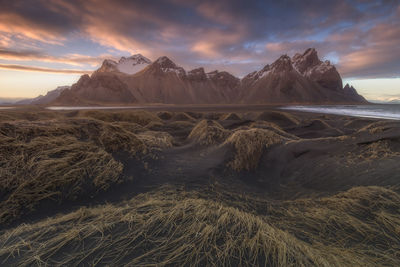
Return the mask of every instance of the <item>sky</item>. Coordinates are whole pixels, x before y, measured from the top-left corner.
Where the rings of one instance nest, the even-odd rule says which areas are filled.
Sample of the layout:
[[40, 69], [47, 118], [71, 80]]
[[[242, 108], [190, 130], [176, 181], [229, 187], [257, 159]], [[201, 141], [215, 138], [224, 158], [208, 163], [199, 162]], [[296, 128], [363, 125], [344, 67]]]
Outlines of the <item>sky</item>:
[[228, 71], [240, 77], [271, 63], [283, 54], [292, 55], [303, 52], [310, 47], [316, 48], [321, 59], [330, 61], [336, 66], [344, 81], [351, 84], [368, 99], [385, 100], [400, 99], [400, 0], [301, 0], [262, 1], [252, 0], [146, 0], [140, 1], [130, 0], [0, 0], [0, 97], [34, 97], [63, 85], [70, 85], [77, 81], [81, 75], [97, 69], [105, 58], [115, 59], [139, 53], [153, 60], [165, 55], [186, 69], [202, 66], [209, 72], [215, 69]]

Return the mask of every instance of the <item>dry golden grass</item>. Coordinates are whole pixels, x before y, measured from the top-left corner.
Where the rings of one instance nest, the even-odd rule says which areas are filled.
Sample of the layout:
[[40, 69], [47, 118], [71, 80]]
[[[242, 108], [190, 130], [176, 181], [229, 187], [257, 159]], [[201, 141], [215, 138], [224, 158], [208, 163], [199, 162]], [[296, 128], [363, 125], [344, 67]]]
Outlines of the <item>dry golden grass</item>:
[[94, 208], [84, 208], [69, 214], [47, 219], [34, 224], [24, 225], [0, 233], [0, 262], [5, 265], [32, 266], [54, 265], [71, 266], [81, 265], [178, 266], [374, 266], [398, 266], [400, 262], [399, 208], [400, 196], [394, 191], [378, 187], [360, 187], [320, 200], [304, 199], [280, 203], [249, 197], [243, 198], [233, 195], [237, 202], [233, 203], [228, 191], [223, 197], [213, 201], [215, 194], [211, 192], [187, 192], [170, 188], [162, 188], [153, 192], [140, 195], [125, 203], [118, 205], [107, 205]]
[[396, 121], [384, 120], [382, 121], [374, 122], [367, 125], [359, 129], [358, 132], [359, 133], [367, 132], [368, 133], [374, 135], [380, 134], [386, 131], [391, 130], [397, 130], [399, 129], [399, 125]]
[[299, 119], [295, 117], [295, 116], [291, 114], [286, 112], [276, 111], [265, 111], [260, 114], [257, 118], [257, 120], [262, 120], [276, 123], [280, 126], [286, 127], [291, 126], [295, 126], [299, 124]]
[[274, 123], [269, 122], [265, 121], [257, 121], [252, 123], [249, 126], [249, 128], [257, 128], [269, 130], [274, 132], [277, 134], [287, 138], [295, 140], [300, 138], [296, 136], [288, 133], [286, 132], [280, 127]]
[[6, 110], [2, 110], [0, 113], [0, 122], [21, 120], [32, 121], [44, 120], [53, 119], [60, 117], [60, 114], [58, 114], [54, 112], [50, 112], [38, 107], [30, 107], [25, 109], [19, 110], [12, 110], [14, 109]]
[[143, 126], [142, 126], [139, 124], [131, 122], [114, 122], [110, 124], [113, 125], [123, 128], [126, 131], [136, 134], [147, 130], [148, 129]]
[[177, 121], [194, 121], [195, 119], [186, 113], [184, 112], [178, 112], [173, 115], [172, 120]]
[[238, 130], [233, 133], [224, 143], [224, 145], [232, 145], [235, 151], [233, 159], [228, 163], [228, 166], [237, 171], [246, 170], [250, 170], [255, 169], [258, 165], [260, 159], [265, 149], [271, 146], [277, 144], [282, 143], [288, 139], [270, 130], [255, 128], [254, 129], [242, 130]]
[[165, 132], [150, 131], [146, 131], [136, 135], [144, 144], [146, 148], [147, 151], [160, 150], [172, 147], [174, 138], [169, 134]]
[[218, 122], [209, 120], [202, 120], [193, 128], [188, 137], [191, 140], [199, 144], [204, 145], [211, 145], [221, 143], [225, 141], [227, 137], [231, 134], [231, 132], [223, 128]]
[[28, 142], [22, 142], [10, 137], [1, 139], [0, 150], [0, 194], [1, 198], [0, 209], [0, 223], [6, 223], [18, 218], [21, 214], [29, 212], [37, 206], [41, 201], [48, 200], [59, 202], [66, 200], [72, 200], [79, 196], [105, 190], [112, 184], [120, 182], [123, 167], [121, 163], [114, 160], [111, 155], [92, 143], [82, 142], [73, 137], [67, 136], [60, 137], [40, 137], [34, 138]]
[[223, 114], [220, 118], [220, 120], [241, 120], [241, 118], [235, 113], [226, 113], [228, 114]]
[[[108, 122], [87, 118], [64, 118], [58, 113], [59, 119], [34, 121], [18, 120], [0, 123], [0, 224], [11, 222], [18, 218], [23, 214], [30, 212], [42, 202], [61, 202], [105, 190], [111, 185], [122, 181], [122, 175], [123, 165], [112, 157], [114, 153], [126, 152], [132, 157], [136, 157], [172, 146], [173, 138], [166, 132], [148, 132], [139, 123], [144, 123], [148, 120], [137, 117], [139, 113], [135, 112], [133, 116], [130, 112], [123, 122]], [[112, 113], [104, 112], [106, 117], [113, 117]], [[128, 122], [133, 119], [137, 122]], [[99, 115], [101, 111], [94, 114]]]
[[133, 122], [138, 124], [144, 126], [150, 122], [155, 121], [162, 121], [157, 115], [147, 111], [134, 111], [130, 110], [120, 111], [122, 110], [116, 111], [102, 111], [90, 110], [88, 111], [80, 111], [78, 117], [87, 117], [92, 118], [103, 121], [110, 122]]
[[346, 154], [346, 160], [349, 165], [356, 164], [360, 162], [367, 162], [372, 163], [376, 160], [387, 158], [394, 158], [400, 156], [400, 152], [393, 149], [390, 140], [378, 140], [371, 143], [359, 145], [355, 151], [351, 151]]

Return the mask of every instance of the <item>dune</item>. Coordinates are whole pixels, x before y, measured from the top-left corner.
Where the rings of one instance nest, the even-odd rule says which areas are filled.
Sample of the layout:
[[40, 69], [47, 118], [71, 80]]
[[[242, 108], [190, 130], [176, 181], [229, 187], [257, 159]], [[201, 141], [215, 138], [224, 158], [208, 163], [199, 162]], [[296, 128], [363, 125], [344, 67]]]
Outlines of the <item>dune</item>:
[[400, 130], [398, 123], [324, 115], [283, 112], [271, 109], [249, 111], [232, 108], [213, 110], [209, 107], [177, 111], [173, 109], [157, 110], [48, 111], [35, 107], [31, 116], [27, 112], [29, 108], [0, 111], [0, 264], [6, 266], [23, 265], [72, 265], [203, 266], [207, 265], [254, 266], [399, 266], [400, 185], [398, 162], [400, 155]]

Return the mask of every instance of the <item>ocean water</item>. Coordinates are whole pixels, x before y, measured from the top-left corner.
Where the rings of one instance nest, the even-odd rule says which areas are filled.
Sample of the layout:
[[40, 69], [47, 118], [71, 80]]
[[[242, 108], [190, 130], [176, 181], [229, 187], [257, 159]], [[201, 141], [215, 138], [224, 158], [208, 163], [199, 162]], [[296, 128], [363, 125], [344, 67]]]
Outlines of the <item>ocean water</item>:
[[400, 104], [372, 104], [370, 105], [337, 105], [315, 106], [291, 106], [281, 107], [281, 109], [287, 110], [291, 110], [307, 112], [320, 113], [342, 115], [357, 117], [370, 118], [375, 118], [396, 120], [400, 120]]

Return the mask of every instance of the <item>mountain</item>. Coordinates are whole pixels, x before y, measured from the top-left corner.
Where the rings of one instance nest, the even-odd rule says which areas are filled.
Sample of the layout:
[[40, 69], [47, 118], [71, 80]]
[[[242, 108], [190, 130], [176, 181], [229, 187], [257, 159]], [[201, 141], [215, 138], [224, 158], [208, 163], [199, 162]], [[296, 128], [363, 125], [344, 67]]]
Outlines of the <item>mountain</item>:
[[105, 104], [130, 103], [150, 103], [185, 104], [231, 103], [236, 99], [240, 86], [240, 80], [229, 73], [216, 71], [205, 73], [203, 68], [194, 69], [188, 72], [164, 55], [137, 73], [130, 75], [123, 73], [110, 65], [105, 61], [99, 70], [95, 71], [91, 76], [87, 75], [83, 75], [77, 83], [72, 86], [70, 90], [65, 91], [56, 99], [55, 104], [64, 104], [68, 105], [101, 103]]
[[357, 93], [353, 87], [348, 86], [343, 88], [341, 76], [334, 66], [328, 61], [320, 61], [315, 49], [309, 48], [302, 54], [297, 54], [291, 58], [285, 54], [270, 65], [264, 66], [261, 70], [253, 72], [240, 79], [225, 71], [214, 71], [206, 73], [202, 67], [187, 71], [165, 56], [159, 58], [153, 62], [139, 54], [126, 58], [121, 58], [118, 63], [111, 60], [105, 60], [100, 68], [91, 75], [83, 75], [77, 83], [71, 86], [70, 90], [64, 90], [53, 103], [61, 105], [92, 104], [162, 103], [167, 104], [219, 104], [234, 103], [257, 104], [316, 103], [366, 103], [365, 99]]
[[108, 59], [104, 60], [102, 66], [96, 71], [99, 72], [119, 72], [124, 73], [130, 75], [134, 74], [140, 71], [146, 67], [147, 66], [151, 64], [151, 60], [145, 57], [140, 54], [137, 54], [127, 58], [123, 57], [122, 56], [118, 62]]
[[346, 84], [344, 88], [343, 89], [345, 96], [349, 99], [354, 101], [355, 102], [367, 102], [367, 101], [363, 96], [359, 95], [354, 87], [349, 85], [350, 84]]
[[10, 105], [22, 100], [24, 99], [22, 98], [0, 98], [0, 105]]
[[358, 95], [354, 88], [342, 88], [342, 80], [336, 68], [328, 61], [322, 62], [319, 58], [315, 49], [311, 48], [306, 50], [303, 54], [297, 54], [292, 58], [286, 55], [282, 56], [271, 65], [267, 65], [259, 71], [253, 72], [244, 77], [242, 80], [241, 102], [246, 103], [350, 103], [355, 102], [359, 103], [366, 102], [364, 98]]
[[60, 86], [55, 89], [47, 92], [47, 94], [43, 96], [44, 95], [39, 95], [38, 97], [29, 99], [25, 99], [15, 102], [15, 104], [20, 105], [42, 105], [47, 104], [53, 101], [60, 96], [61, 92], [62, 92], [65, 90], [70, 88], [70, 86]]

